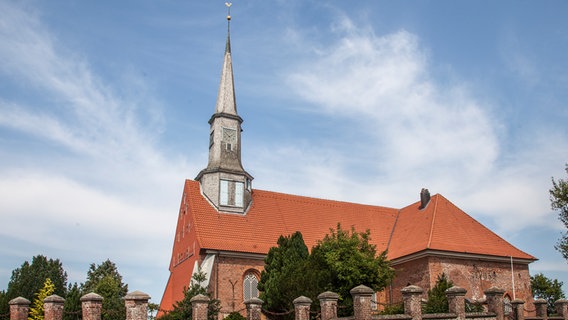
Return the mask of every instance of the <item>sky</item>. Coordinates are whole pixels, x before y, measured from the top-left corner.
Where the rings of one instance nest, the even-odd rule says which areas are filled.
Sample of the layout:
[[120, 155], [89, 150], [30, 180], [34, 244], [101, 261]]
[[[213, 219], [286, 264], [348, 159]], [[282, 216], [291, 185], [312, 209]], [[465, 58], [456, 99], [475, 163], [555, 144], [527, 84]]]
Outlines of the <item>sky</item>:
[[[235, 0], [231, 7], [231, 42], [237, 104], [243, 122], [242, 159], [245, 169], [254, 176], [253, 188], [322, 198], [400, 208], [418, 201], [421, 187], [439, 193], [518, 248], [539, 258], [529, 269], [564, 282], [568, 292], [568, 264], [553, 247], [565, 229], [550, 206], [551, 177], [567, 179], [568, 142], [568, 3], [564, 1], [395, 1]], [[165, 288], [183, 184], [207, 165], [210, 117], [214, 111], [227, 33], [226, 1], [138, 1], [0, 0], [0, 290], [6, 289], [13, 269], [38, 254], [61, 260], [71, 282], [84, 282], [90, 263], [115, 262], [130, 290], [147, 292], [157, 304]]]

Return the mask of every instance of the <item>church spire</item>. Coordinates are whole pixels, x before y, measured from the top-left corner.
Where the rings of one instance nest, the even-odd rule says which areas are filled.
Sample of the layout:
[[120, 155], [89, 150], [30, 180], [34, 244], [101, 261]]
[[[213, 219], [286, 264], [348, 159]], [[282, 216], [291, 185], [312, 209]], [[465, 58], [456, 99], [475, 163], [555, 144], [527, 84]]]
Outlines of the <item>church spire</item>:
[[253, 177], [245, 171], [241, 163], [241, 125], [243, 121], [237, 112], [230, 43], [230, 9], [231, 3], [226, 3], [229, 13], [227, 17], [228, 25], [227, 39], [215, 112], [209, 120], [210, 128], [209, 154], [208, 165], [197, 175], [196, 180], [200, 182], [202, 193], [218, 211], [245, 214], [252, 201], [252, 188], [251, 184]]
[[237, 116], [236, 100], [235, 97], [233, 72], [230, 42], [230, 19], [231, 21], [230, 11], [231, 3], [226, 3], [228, 8], [227, 23], [227, 36], [225, 52], [220, 84], [216, 106], [216, 114], [225, 113]]

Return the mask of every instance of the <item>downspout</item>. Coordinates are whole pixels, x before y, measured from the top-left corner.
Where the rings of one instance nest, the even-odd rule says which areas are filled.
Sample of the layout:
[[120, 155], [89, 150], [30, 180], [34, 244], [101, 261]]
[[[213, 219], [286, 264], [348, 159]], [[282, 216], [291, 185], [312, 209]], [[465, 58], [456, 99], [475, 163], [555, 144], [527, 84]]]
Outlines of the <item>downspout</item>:
[[511, 256], [510, 255], [511, 272], [512, 286], [513, 300], [515, 300], [516, 299], [515, 288], [514, 269], [513, 266], [513, 257]]

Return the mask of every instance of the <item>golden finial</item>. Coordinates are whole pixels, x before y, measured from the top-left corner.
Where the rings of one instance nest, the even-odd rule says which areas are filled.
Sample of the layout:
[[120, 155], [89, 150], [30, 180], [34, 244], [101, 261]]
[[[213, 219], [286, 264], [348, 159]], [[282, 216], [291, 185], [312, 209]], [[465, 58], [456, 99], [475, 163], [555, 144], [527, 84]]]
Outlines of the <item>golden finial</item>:
[[227, 20], [230, 21], [231, 19], [230, 12], [230, 8], [232, 5], [232, 3], [230, 2], [225, 2], [226, 7], [227, 5], [228, 11]]

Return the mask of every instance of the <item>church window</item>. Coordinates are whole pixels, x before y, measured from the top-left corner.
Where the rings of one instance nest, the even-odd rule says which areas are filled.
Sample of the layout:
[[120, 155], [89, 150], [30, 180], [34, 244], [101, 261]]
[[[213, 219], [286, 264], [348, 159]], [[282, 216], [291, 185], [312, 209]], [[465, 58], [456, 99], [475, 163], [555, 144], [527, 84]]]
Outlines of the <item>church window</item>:
[[214, 131], [211, 131], [210, 135], [209, 148], [211, 148], [213, 146], [214, 142]]
[[243, 291], [244, 289], [243, 296], [245, 301], [254, 298], [258, 298], [259, 294], [257, 286], [258, 286], [258, 280], [256, 276], [253, 272], [248, 272], [250, 273], [247, 273], [243, 281]]
[[506, 293], [503, 299], [504, 311], [505, 316], [506, 315], [508, 315], [512, 313], [512, 305], [510, 296], [507, 294]]
[[220, 204], [223, 205], [228, 206], [243, 207], [244, 185], [242, 182], [235, 181], [221, 180], [220, 183]]

